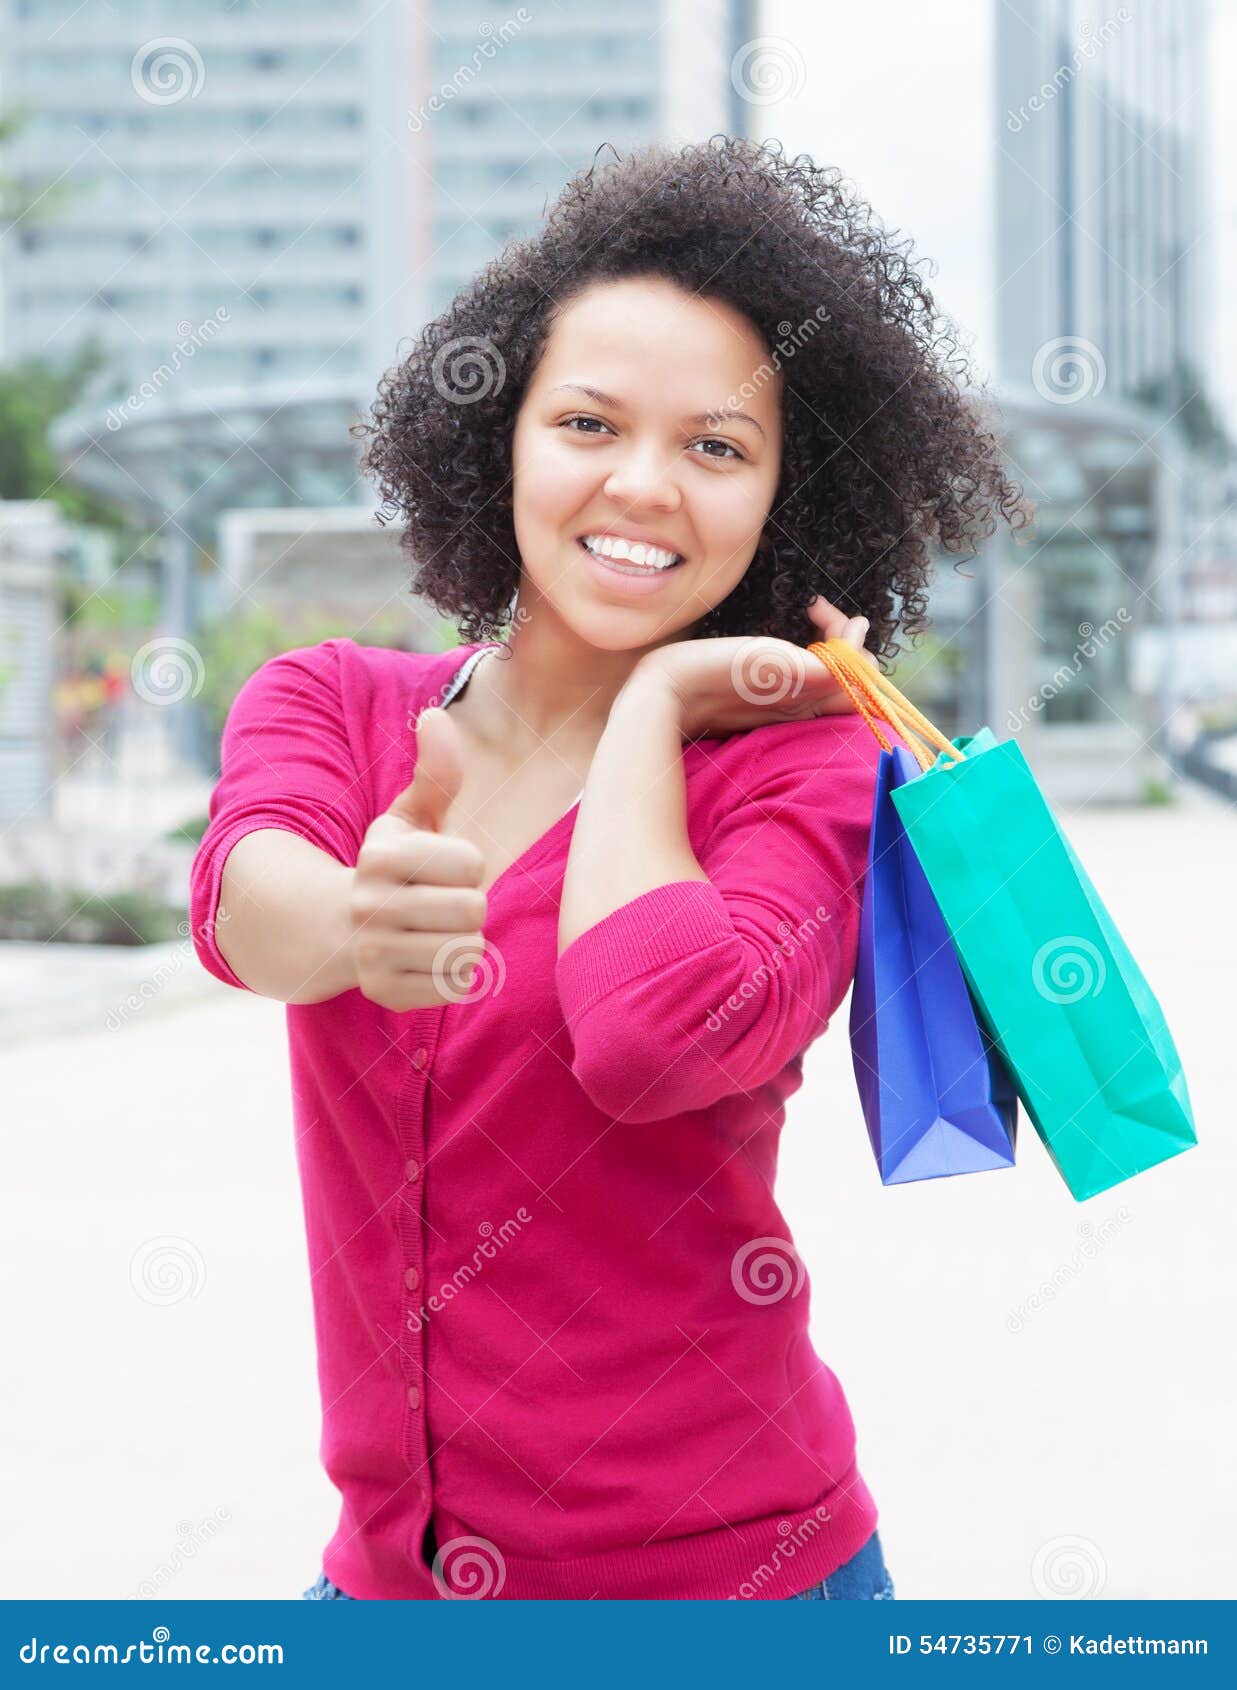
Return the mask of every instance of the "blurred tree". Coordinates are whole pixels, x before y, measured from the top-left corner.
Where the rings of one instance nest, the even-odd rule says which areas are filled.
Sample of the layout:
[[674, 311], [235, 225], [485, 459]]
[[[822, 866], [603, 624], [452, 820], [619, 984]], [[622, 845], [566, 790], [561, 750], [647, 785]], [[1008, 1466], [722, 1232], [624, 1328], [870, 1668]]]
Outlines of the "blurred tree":
[[31, 115], [27, 108], [12, 107], [0, 117], [0, 221], [9, 226], [20, 223], [30, 226], [51, 220], [72, 197], [75, 190], [66, 179], [40, 181], [10, 168], [10, 147]]
[[[286, 612], [263, 606], [239, 612], [231, 611], [206, 623], [197, 637], [205, 678], [197, 702], [202, 711], [211, 748], [217, 759], [220, 736], [234, 698], [245, 681], [271, 656], [338, 637], [356, 637], [356, 629], [309, 611], [291, 623]], [[360, 641], [364, 645], [409, 650], [409, 622], [404, 612], [397, 611], [368, 622]], [[445, 618], [439, 630], [441, 649], [449, 649], [458, 642], [458, 631], [454, 623]]]
[[1234, 456], [1234, 445], [1206, 394], [1204, 384], [1191, 366], [1178, 363], [1169, 371], [1141, 382], [1130, 393], [1131, 400], [1174, 418], [1174, 425], [1190, 448], [1216, 462], [1226, 462]]
[[47, 437], [51, 424], [76, 403], [86, 382], [93, 378], [106, 362], [98, 343], [89, 341], [61, 360], [23, 359], [0, 368], [0, 498], [14, 500], [48, 499], [59, 505], [69, 520], [94, 523], [116, 530], [126, 529], [126, 520], [117, 507], [64, 479], [62, 466]]
[[[88, 340], [60, 359], [25, 358], [0, 367], [0, 499], [23, 500], [51, 499], [73, 521], [93, 523], [126, 534], [130, 527], [118, 509], [97, 496], [69, 483], [47, 437], [51, 423], [78, 402], [87, 383], [98, 377], [108, 361], [98, 341]], [[0, 221], [11, 231], [16, 224], [26, 229], [54, 219], [75, 192], [67, 181], [38, 181], [10, 167], [11, 146], [31, 114], [24, 108], [12, 108], [0, 117]]]

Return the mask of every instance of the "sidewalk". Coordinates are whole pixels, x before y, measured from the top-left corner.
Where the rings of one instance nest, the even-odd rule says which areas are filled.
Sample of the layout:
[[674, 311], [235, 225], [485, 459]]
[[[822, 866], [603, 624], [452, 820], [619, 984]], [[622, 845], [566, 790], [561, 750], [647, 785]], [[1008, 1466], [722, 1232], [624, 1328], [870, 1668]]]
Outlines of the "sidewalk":
[[171, 942], [140, 946], [0, 942], [0, 1046], [27, 1039], [99, 1029], [114, 1029], [140, 1013], [148, 1017], [210, 995], [217, 982], [201, 968], [188, 937]]

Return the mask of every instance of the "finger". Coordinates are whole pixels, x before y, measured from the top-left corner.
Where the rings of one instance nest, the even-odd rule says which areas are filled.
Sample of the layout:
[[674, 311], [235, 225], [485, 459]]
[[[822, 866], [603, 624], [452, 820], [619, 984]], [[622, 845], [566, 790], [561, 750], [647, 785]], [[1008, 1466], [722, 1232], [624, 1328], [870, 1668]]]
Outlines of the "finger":
[[420, 829], [412, 833], [381, 816], [373, 825], [363, 860], [369, 878], [398, 885], [422, 884], [447, 887], [478, 887], [484, 873], [484, 862], [481, 851], [470, 841], [451, 834], [436, 835]]
[[841, 637], [845, 629], [848, 620], [844, 612], [821, 595], [817, 595], [807, 609], [809, 618], [820, 631], [823, 639]]
[[847, 619], [843, 633], [841, 637], [857, 650], [862, 651], [870, 625], [869, 618], [862, 616]]
[[484, 928], [487, 909], [486, 895], [479, 888], [460, 885], [449, 886], [414, 883], [394, 886], [382, 896], [373, 920], [389, 930], [437, 934], [467, 932]]
[[814, 713], [819, 716], [833, 714], [855, 714], [855, 706], [849, 695], [841, 690], [832, 694], [817, 706]]
[[463, 778], [462, 748], [455, 725], [440, 706], [421, 711], [415, 727], [416, 761], [413, 780], [392, 802], [389, 811], [417, 828], [440, 833], [451, 804], [459, 792]]
[[440, 985], [448, 984], [459, 968], [469, 963], [476, 964], [486, 955], [486, 940], [481, 931], [445, 933], [391, 933], [386, 931], [365, 937], [365, 960], [371, 968], [382, 968], [396, 974], [417, 973]]

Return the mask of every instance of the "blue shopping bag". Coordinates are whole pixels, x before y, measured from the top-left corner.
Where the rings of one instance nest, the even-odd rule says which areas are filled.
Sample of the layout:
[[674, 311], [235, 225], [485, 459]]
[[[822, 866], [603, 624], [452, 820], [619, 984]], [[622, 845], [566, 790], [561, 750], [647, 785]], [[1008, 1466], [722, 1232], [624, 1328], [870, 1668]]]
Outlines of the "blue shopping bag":
[[850, 1022], [852, 1058], [865, 1121], [884, 1185], [1013, 1165], [1016, 1134], [1017, 1097], [1005, 1066], [977, 1015], [947, 927], [892, 801], [892, 790], [920, 777], [920, 765], [908, 751], [898, 747], [880, 754]]

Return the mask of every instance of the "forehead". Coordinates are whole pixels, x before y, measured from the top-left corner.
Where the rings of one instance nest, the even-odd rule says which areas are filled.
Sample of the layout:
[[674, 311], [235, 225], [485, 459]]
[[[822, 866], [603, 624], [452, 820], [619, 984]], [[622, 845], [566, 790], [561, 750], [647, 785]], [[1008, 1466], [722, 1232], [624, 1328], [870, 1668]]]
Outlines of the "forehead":
[[[630, 400], [633, 387], [655, 376], [660, 390], [701, 409], [723, 403], [742, 387], [744, 408], [754, 411], [762, 400], [767, 411], [776, 411], [776, 383], [769, 379], [770, 351], [759, 332], [744, 314], [724, 301], [693, 295], [660, 278], [631, 278], [593, 284], [559, 309], [537, 372], [537, 386], [574, 378]], [[647, 390], [633, 397], [649, 398]]]

